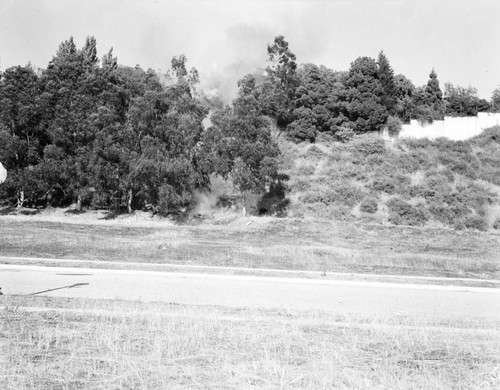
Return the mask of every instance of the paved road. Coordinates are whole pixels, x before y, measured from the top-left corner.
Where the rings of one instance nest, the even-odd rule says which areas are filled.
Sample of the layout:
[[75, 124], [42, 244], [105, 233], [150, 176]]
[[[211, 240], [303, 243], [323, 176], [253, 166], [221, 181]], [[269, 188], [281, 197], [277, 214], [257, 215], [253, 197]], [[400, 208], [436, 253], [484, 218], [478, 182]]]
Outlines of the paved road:
[[302, 310], [315, 309], [341, 314], [356, 313], [370, 315], [397, 314], [427, 316], [437, 319], [452, 317], [468, 319], [482, 317], [500, 320], [500, 290], [488, 288], [401, 284], [326, 280], [318, 280], [266, 277], [139, 271], [9, 265], [0, 265], [0, 284], [5, 294], [18, 294], [66, 297], [98, 298], [173, 302], [186, 304], [219, 305], [237, 307], [298, 309]]

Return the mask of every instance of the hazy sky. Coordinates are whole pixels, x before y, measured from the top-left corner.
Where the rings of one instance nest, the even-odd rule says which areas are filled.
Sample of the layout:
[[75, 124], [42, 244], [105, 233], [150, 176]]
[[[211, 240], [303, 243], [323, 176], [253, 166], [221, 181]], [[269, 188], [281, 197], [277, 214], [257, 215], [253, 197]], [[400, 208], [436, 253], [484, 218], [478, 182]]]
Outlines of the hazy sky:
[[143, 0], [0, 0], [0, 69], [31, 62], [34, 66], [45, 67], [55, 53], [59, 44], [70, 36], [74, 36], [77, 46], [82, 46], [87, 35], [96, 36], [100, 55], [112, 47], [121, 64], [168, 70], [172, 56], [183, 53], [188, 57], [188, 65], [199, 69], [205, 85], [217, 83], [219, 76], [228, 77], [233, 84], [242, 75], [259, 66], [265, 67], [266, 45], [278, 34], [284, 35], [301, 63], [312, 62], [338, 70], [347, 70], [354, 59], [360, 56], [377, 57], [379, 50], [384, 50], [396, 73], [405, 73], [417, 86], [426, 83], [430, 71], [434, 66], [442, 87], [447, 80], [463, 86], [475, 86], [482, 97], [490, 99], [492, 90], [500, 84], [500, 0], [494, 0], [230, 0]]

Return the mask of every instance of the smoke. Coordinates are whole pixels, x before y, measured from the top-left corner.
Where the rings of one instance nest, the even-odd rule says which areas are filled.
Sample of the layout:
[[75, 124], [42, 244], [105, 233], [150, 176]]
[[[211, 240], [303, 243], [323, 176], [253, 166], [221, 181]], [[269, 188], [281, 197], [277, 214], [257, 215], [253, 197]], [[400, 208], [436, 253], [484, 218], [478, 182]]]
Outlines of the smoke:
[[275, 35], [268, 27], [260, 25], [252, 25], [241, 23], [231, 27], [226, 30], [224, 38], [225, 44], [212, 50], [209, 57], [222, 59], [227, 65], [220, 69], [219, 63], [215, 62], [212, 71], [202, 71], [201, 76], [201, 89], [204, 90], [208, 97], [220, 99], [223, 103], [228, 104], [236, 97], [238, 89], [237, 83], [245, 74], [262, 74], [266, 66], [267, 54], [267, 44], [272, 42]]
[[192, 213], [195, 215], [210, 215], [220, 206], [221, 200], [231, 194], [232, 190], [231, 184], [218, 176], [212, 176], [210, 180], [210, 191], [196, 191], [194, 195], [194, 205]]

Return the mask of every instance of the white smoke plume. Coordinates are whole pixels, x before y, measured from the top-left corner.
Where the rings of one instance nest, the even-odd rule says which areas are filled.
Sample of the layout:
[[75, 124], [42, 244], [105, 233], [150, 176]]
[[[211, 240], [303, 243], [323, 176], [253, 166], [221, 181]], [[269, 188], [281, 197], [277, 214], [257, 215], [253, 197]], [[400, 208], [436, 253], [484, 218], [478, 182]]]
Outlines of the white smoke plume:
[[194, 195], [194, 205], [192, 213], [195, 215], [210, 215], [218, 208], [223, 198], [232, 195], [232, 184], [218, 176], [212, 176], [210, 180], [210, 191], [196, 191]]

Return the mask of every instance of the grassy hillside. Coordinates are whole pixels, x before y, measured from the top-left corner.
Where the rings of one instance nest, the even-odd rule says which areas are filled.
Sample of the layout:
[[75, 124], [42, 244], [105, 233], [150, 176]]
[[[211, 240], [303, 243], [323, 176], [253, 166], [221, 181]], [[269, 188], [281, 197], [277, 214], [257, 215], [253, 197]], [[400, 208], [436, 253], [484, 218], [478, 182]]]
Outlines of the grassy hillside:
[[290, 201], [289, 215], [297, 217], [322, 217], [340, 220], [357, 220], [387, 224], [485, 230], [500, 229], [500, 126], [486, 130], [480, 135], [467, 141], [452, 141], [442, 138], [431, 141], [427, 139], [408, 139], [384, 140], [373, 134], [359, 136], [346, 144], [323, 139], [315, 144], [296, 144], [283, 139], [279, 141], [283, 154], [282, 169], [290, 178], [288, 185]]

